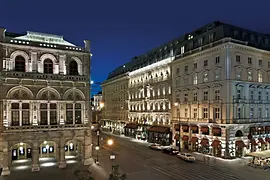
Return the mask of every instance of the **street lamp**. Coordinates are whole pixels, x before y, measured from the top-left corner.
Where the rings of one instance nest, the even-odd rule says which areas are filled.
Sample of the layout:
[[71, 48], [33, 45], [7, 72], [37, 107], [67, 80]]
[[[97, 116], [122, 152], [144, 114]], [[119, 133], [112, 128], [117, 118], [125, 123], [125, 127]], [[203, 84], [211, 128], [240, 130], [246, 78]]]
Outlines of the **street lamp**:
[[[112, 171], [114, 168], [114, 164], [115, 156], [113, 152], [113, 150], [111, 150], [110, 160], [112, 160]], [[111, 139], [110, 138], [107, 142], [108, 145], [111, 146], [113, 145], [113, 140]]]
[[178, 122], [179, 128], [179, 141], [178, 139], [179, 143], [178, 144], [179, 148], [179, 152], [181, 152], [181, 142], [180, 141], [181, 137], [181, 133], [180, 118], [180, 104], [176, 102], [175, 104], [174, 102], [174, 106], [177, 107], [179, 107], [179, 112], [177, 111]]
[[98, 156], [99, 158], [98, 153], [99, 149], [99, 145], [95, 147], [95, 148], [97, 152], [97, 158], [96, 163], [98, 166], [99, 162]]

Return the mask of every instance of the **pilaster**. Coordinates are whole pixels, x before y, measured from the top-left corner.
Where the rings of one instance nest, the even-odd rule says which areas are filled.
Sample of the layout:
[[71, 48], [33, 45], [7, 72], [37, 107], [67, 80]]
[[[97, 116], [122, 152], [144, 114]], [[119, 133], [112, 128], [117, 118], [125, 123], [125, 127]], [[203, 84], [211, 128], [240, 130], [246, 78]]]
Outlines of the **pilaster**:
[[86, 133], [83, 145], [83, 164], [86, 165], [91, 165], [93, 164], [92, 153], [92, 149], [91, 136], [91, 132], [86, 132]]
[[61, 141], [58, 148], [59, 156], [59, 168], [66, 168], [65, 151], [65, 147], [64, 149], [65, 145], [62, 139], [61, 140]]
[[38, 171], [40, 171], [39, 160], [39, 150], [38, 143], [36, 142], [33, 143], [32, 156], [32, 170], [33, 172]]
[[38, 62], [37, 57], [37, 52], [31, 52], [31, 56], [32, 68], [32, 72], [37, 72], [38, 68], [38, 64], [37, 60]]
[[8, 143], [7, 142], [3, 142], [3, 163], [2, 161], [3, 165], [1, 166], [3, 166], [2, 170], [2, 174], [1, 175], [5, 176], [10, 174], [9, 161], [9, 157], [10, 159], [9, 155], [8, 151], [9, 151], [8, 147]]

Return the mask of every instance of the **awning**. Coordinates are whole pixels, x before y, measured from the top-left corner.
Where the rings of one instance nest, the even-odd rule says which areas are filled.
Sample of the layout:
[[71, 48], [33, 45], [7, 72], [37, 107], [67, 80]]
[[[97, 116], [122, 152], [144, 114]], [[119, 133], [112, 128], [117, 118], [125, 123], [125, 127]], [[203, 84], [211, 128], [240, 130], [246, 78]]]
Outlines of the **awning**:
[[270, 137], [266, 137], [265, 139], [265, 143], [266, 142], [270, 143]]
[[215, 147], [219, 147], [220, 145], [220, 141], [218, 140], [214, 140], [211, 145], [211, 146]]
[[250, 142], [252, 145], [257, 145], [256, 141], [254, 140], [256, 139], [251, 139]]
[[184, 131], [188, 131], [189, 127], [188, 125], [182, 125], [183, 132]]
[[221, 132], [221, 128], [215, 127], [213, 127], [212, 130], [212, 132], [216, 134], [220, 134]]
[[179, 139], [179, 134], [175, 134], [174, 139], [178, 141]]
[[262, 157], [269, 158], [270, 156], [270, 150], [264, 150], [266, 151], [254, 152], [252, 152], [245, 155], [249, 156], [258, 157]]
[[185, 135], [182, 137], [182, 141], [187, 142], [188, 142], [189, 138], [187, 135]]
[[194, 131], [198, 131], [198, 126], [193, 126], [195, 125], [191, 126], [191, 130]]
[[202, 146], [209, 146], [209, 140], [205, 138], [203, 138], [200, 143]]
[[170, 128], [169, 127], [157, 126], [152, 126], [147, 130], [150, 132], [165, 133], [169, 133], [170, 132]]
[[137, 129], [138, 125], [134, 123], [130, 123], [126, 125], [125, 128], [133, 129]]
[[209, 130], [209, 128], [207, 127], [201, 127], [201, 131], [204, 133], [207, 133]]
[[240, 148], [246, 147], [246, 146], [242, 140], [239, 140], [235, 142], [236, 146]]
[[174, 127], [175, 131], [179, 131], [180, 127], [179, 129], [179, 124], [175, 124]]
[[265, 144], [265, 142], [262, 138], [258, 138], [259, 143], [264, 144]]
[[190, 142], [195, 143], [199, 140], [198, 139], [197, 137], [192, 137], [190, 141]]

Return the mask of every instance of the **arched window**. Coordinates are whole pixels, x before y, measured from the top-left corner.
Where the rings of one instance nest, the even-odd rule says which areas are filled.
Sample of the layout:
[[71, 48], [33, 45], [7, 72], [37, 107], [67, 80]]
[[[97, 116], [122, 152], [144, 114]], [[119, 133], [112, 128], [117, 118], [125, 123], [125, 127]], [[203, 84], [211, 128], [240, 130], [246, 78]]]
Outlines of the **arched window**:
[[81, 110], [81, 104], [77, 103], [75, 105], [75, 124], [81, 124], [82, 123]]
[[82, 122], [81, 103], [80, 105], [80, 103], [72, 104], [73, 103], [70, 103], [66, 104], [66, 124], [81, 124]]
[[19, 126], [21, 121], [21, 125], [30, 125], [30, 108], [29, 103], [12, 103], [11, 108], [11, 125], [14, 126]]
[[25, 72], [25, 61], [24, 57], [20, 56], [16, 56], [15, 61], [15, 71], [24, 72]]
[[71, 61], [69, 65], [70, 73], [70, 75], [78, 75], [78, 65], [76, 61]]
[[48, 111], [47, 107], [47, 103], [44, 103], [40, 104], [40, 125], [47, 125], [48, 123], [48, 113], [47, 109]]
[[44, 62], [44, 73], [51, 74], [53, 74], [53, 64], [52, 60], [48, 59], [45, 59]]

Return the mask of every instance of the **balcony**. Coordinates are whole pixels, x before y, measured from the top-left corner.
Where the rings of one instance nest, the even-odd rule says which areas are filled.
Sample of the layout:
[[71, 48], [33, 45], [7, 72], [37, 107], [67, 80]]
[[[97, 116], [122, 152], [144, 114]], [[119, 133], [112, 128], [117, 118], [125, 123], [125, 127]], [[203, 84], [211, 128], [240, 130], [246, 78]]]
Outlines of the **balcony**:
[[88, 129], [89, 127], [89, 125], [87, 124], [65, 124], [63, 125], [43, 125], [33, 126], [35, 125], [27, 126], [14, 126], [4, 127], [4, 132], [24, 132], [29, 131], [27, 132], [42, 131], [56, 131], [69, 130], [84, 129]]
[[256, 118], [252, 119], [248, 118], [243, 118], [239, 119], [235, 119], [234, 118], [233, 123], [238, 124], [242, 124], [257, 123], [270, 122], [270, 118]]
[[0, 74], [2, 76], [6, 78], [21, 78], [38, 79], [44, 79], [59, 80], [63, 80], [80, 81], [89, 81], [89, 78], [86, 76], [80, 76], [70, 75], [52, 74], [35, 73], [33, 72], [26, 72], [8, 71], [2, 71]]

